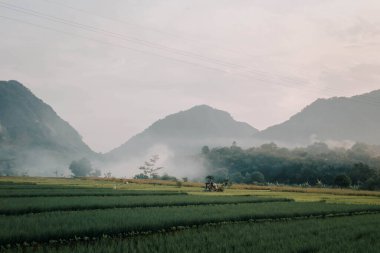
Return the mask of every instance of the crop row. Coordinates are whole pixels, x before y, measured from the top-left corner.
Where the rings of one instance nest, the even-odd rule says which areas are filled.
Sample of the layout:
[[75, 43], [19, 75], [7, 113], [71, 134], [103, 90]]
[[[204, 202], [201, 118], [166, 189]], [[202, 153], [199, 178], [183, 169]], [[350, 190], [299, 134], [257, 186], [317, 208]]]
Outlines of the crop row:
[[158, 191], [136, 190], [118, 190], [103, 188], [77, 188], [57, 189], [51, 188], [53, 189], [4, 189], [0, 190], [0, 198], [6, 198], [29, 197], [59, 197], [68, 196], [66, 197], [75, 196], [130, 196], [153, 195], [184, 195], [188, 194], [184, 192], [168, 191]]
[[40, 190], [51, 189], [86, 189], [85, 187], [81, 187], [76, 185], [59, 185], [39, 184], [0, 184], [0, 191], [7, 190], [21, 190], [25, 189], [30, 190], [35, 190], [42, 189]]
[[0, 199], [0, 214], [5, 215], [17, 215], [29, 213], [34, 213], [56, 211], [64, 211], [85, 210], [98, 209], [121, 208], [149, 207], [170, 206], [204, 205], [220, 204], [243, 203], [279, 202], [287, 201], [291, 201], [290, 199], [280, 198], [267, 198], [248, 196], [208, 196], [186, 195], [170, 195], [157, 197], [153, 195], [143, 195], [141, 196], [119, 196], [99, 197], [95, 196], [77, 197], [36, 197], [31, 199], [27, 198], [6, 198]]
[[44, 241], [73, 238], [75, 236], [99, 237], [105, 234], [109, 235], [121, 233], [134, 233], [144, 231], [157, 231], [179, 226], [189, 226], [228, 221], [238, 221], [272, 219], [303, 217], [330, 215], [346, 215], [367, 212], [380, 212], [380, 206], [327, 204], [323, 203], [279, 202], [273, 203], [239, 204], [207, 206], [165, 207], [116, 209], [42, 213], [18, 216], [0, 216], [0, 245], [11, 243], [38, 241]]
[[238, 252], [242, 253], [259, 252], [275, 253], [280, 252], [310, 252], [327, 253], [334, 252], [357, 253], [377, 253], [380, 247], [380, 214], [322, 219], [299, 220], [290, 222], [273, 222], [259, 223], [229, 224], [196, 228], [174, 233], [160, 233], [147, 236], [116, 240], [104, 239], [91, 243], [78, 243], [73, 245], [53, 246], [48, 245], [26, 249], [12, 250], [12, 252], [27, 253], [31, 252], [40, 253], [44, 252], [59, 253], [115, 252], [163, 253], [169, 253], [186, 252], [190, 253], [207, 252]]

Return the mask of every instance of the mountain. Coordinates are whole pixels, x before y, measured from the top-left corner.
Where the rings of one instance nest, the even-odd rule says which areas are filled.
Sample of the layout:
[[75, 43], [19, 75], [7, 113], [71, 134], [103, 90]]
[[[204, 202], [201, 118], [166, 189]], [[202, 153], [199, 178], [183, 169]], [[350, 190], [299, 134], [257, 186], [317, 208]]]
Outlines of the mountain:
[[141, 133], [129, 139], [126, 143], [106, 154], [109, 160], [116, 161], [126, 161], [137, 160], [141, 163], [146, 156], [156, 154], [170, 159], [192, 155], [199, 153], [203, 145], [218, 146], [222, 146], [231, 145], [233, 141], [237, 141], [240, 145], [243, 141], [250, 139], [258, 130], [246, 123], [235, 121], [230, 114], [224, 111], [218, 110], [206, 105], [199, 105], [188, 110], [175, 113], [157, 121]]
[[91, 157], [96, 155], [82, 140], [78, 132], [65, 121], [61, 119], [51, 107], [35, 96], [32, 92], [17, 81], [0, 81], [0, 160], [7, 161], [13, 161], [11, 165], [7, 163], [6, 168], [11, 171], [11, 167], [33, 174], [46, 175], [52, 175], [53, 171], [68, 166], [69, 162], [80, 157]]
[[298, 145], [306, 145], [316, 141], [331, 142], [332, 144], [342, 142], [364, 142], [370, 144], [380, 144], [380, 89], [372, 92], [351, 97], [336, 97], [328, 99], [319, 99], [299, 112], [283, 123], [268, 128], [256, 134], [255, 139], [265, 142], [271, 141], [279, 144], [295, 146]]

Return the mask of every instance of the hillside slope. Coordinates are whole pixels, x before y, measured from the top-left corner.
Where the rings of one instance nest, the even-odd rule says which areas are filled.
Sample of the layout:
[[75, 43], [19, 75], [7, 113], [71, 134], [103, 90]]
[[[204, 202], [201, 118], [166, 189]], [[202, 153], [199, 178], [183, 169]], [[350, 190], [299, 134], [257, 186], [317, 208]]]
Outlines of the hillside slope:
[[254, 138], [265, 142], [272, 141], [280, 144], [289, 145], [306, 145], [316, 141], [337, 142], [341, 141], [364, 142], [370, 144], [380, 144], [380, 89], [372, 92], [352, 97], [336, 97], [328, 99], [319, 99], [283, 123], [268, 128], [256, 134]]
[[229, 145], [234, 141], [243, 141], [252, 137], [258, 130], [246, 123], [235, 121], [230, 114], [224, 111], [218, 110], [206, 105], [199, 105], [188, 110], [175, 113], [157, 121], [141, 133], [129, 139], [126, 143], [106, 154], [109, 159], [116, 160], [125, 160], [140, 155], [146, 155], [163, 152], [169, 153], [173, 156], [192, 154], [193, 155], [199, 153], [203, 145], [217, 146], [218, 145]]
[[82, 140], [78, 132], [65, 121], [61, 119], [51, 107], [35, 96], [32, 92], [17, 81], [0, 81], [0, 159], [13, 159], [12, 168], [30, 172], [31, 169], [33, 174], [37, 174], [44, 175], [53, 173], [57, 168], [66, 167], [71, 160], [81, 157], [91, 157], [96, 155]]

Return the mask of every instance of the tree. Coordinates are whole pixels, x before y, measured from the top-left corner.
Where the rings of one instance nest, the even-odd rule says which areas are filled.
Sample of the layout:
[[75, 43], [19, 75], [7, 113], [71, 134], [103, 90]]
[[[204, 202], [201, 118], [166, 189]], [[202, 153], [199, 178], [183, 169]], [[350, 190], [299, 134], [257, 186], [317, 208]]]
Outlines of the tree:
[[160, 179], [163, 180], [168, 180], [177, 181], [177, 178], [173, 176], [168, 175], [167, 173], [164, 173], [163, 177], [162, 175]]
[[162, 169], [164, 167], [156, 167], [156, 163], [159, 159], [159, 157], [158, 155], [154, 155], [148, 160], [150, 161], [145, 161], [143, 166], [140, 166], [139, 169], [143, 171], [141, 172], [149, 178], [152, 178], [154, 174], [156, 174], [157, 171]]
[[203, 155], [208, 155], [210, 152], [210, 150], [208, 146], [203, 146], [202, 149], [202, 151], [201, 151]]
[[244, 179], [245, 179], [240, 172], [234, 172], [236, 173], [232, 173], [230, 176], [232, 182], [239, 183], [243, 183]]
[[214, 176], [210, 175], [209, 175], [205, 177], [207, 183], [213, 183], [214, 179]]
[[375, 171], [370, 169], [368, 165], [363, 163], [355, 163], [349, 173], [350, 178], [352, 179], [352, 183], [356, 185], [357, 184], [363, 183], [367, 181], [370, 178], [375, 175]]
[[109, 171], [107, 172], [105, 172], [104, 175], [105, 178], [111, 178], [112, 177], [112, 173]]
[[88, 176], [91, 172], [92, 171], [92, 167], [91, 163], [88, 159], [84, 158], [81, 159], [72, 161], [69, 167], [70, 171], [73, 173], [74, 177], [84, 177]]
[[349, 177], [345, 174], [340, 174], [342, 175], [337, 175], [335, 178], [334, 183], [335, 185], [340, 187], [343, 188], [349, 187], [351, 185], [351, 181], [350, 177]]
[[251, 175], [250, 178], [251, 176], [251, 182], [256, 182], [261, 183], [265, 181], [265, 178], [263, 174], [262, 173], [258, 171], [254, 171]]
[[361, 189], [370, 190], [380, 190], [380, 174], [377, 174], [367, 180], [361, 187]]
[[142, 173], [136, 175], [135, 174], [134, 179], [146, 179], [150, 178], [146, 175]]
[[96, 168], [93, 172], [92, 171], [90, 175], [94, 177], [100, 177], [101, 175], [101, 170], [97, 169]]

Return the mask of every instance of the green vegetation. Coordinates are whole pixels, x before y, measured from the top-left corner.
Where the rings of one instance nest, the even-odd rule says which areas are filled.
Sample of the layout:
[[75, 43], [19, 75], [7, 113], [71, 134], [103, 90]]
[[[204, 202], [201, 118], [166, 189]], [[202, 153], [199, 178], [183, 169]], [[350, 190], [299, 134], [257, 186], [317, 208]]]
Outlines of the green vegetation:
[[206, 164], [213, 173], [216, 180], [222, 182], [227, 179], [235, 183], [244, 183], [248, 184], [265, 182], [274, 184], [311, 186], [322, 187], [328, 186], [347, 187], [352, 186], [358, 188], [370, 190], [380, 189], [380, 148], [376, 146], [372, 146], [364, 144], [355, 144], [351, 149], [330, 149], [325, 143], [316, 143], [305, 148], [297, 148], [293, 149], [281, 148], [274, 143], [270, 143], [257, 147], [247, 149], [243, 149], [235, 145], [228, 147], [222, 147], [210, 149], [206, 147], [202, 148], [202, 156], [206, 159]]
[[196, 205], [207, 205], [239, 203], [283, 202], [290, 201], [290, 199], [282, 198], [267, 198], [248, 196], [210, 196], [188, 195], [163, 195], [157, 198], [157, 191], [155, 195], [125, 196], [115, 196], [101, 197], [95, 196], [73, 197], [34, 197], [31, 202], [29, 198], [0, 198], [0, 215], [16, 215], [30, 213], [57, 211], [89, 210], [94, 209], [128, 208], [141, 207], [179, 206]]
[[93, 176], [97, 177], [101, 176], [101, 171], [97, 169], [98, 170], [94, 170], [90, 161], [86, 158], [81, 158], [83, 159], [72, 161], [69, 167], [69, 170], [72, 172], [73, 176], [78, 177]]
[[74, 244], [67, 246], [45, 246], [11, 251], [24, 253], [33, 252], [40, 253], [44, 252], [61, 253], [113, 252], [118, 253], [126, 252], [153, 253], [170, 253], [185, 252], [189, 253], [210, 252], [237, 252], [241, 253], [260, 252], [276, 253], [281, 252], [313, 252], [326, 253], [335, 252], [358, 253], [377, 253], [380, 246], [380, 228], [380, 214], [366, 215], [325, 219], [315, 219], [279, 222], [229, 224], [214, 226], [205, 226], [173, 233], [161, 233], [140, 237], [124, 239], [103, 239], [96, 242], [87, 242]]
[[[203, 192], [204, 184], [184, 182], [180, 192], [175, 182], [155, 180], [123, 180], [110, 178], [105, 180], [86, 178], [61, 179], [49, 178], [8, 178], [0, 178], [0, 251], [11, 252], [179, 252], [352, 252], [375, 252], [380, 245], [377, 239], [380, 233], [380, 195], [374, 192], [343, 189], [305, 188], [285, 186], [270, 187], [266, 190], [259, 190], [261, 186], [245, 185], [235, 185], [224, 192]], [[256, 174], [255, 178], [260, 179], [262, 175]], [[355, 205], [337, 203], [356, 203]]]
[[31, 188], [29, 189], [9, 189], [0, 191], [0, 198], [23, 197], [40, 197], [47, 196], [45, 197], [62, 196], [123, 196], [130, 196], [153, 195], [175, 195], [186, 194], [185, 192], [163, 191], [151, 191], [127, 190], [116, 190], [103, 188], [84, 188], [76, 189], [64, 188], [60, 189], [56, 188], [46, 189], [35, 189]]
[[39, 241], [44, 241], [73, 238], [73, 235], [77, 236], [98, 237], [104, 234], [112, 235], [121, 233], [125, 234], [146, 231], [157, 231], [179, 226], [189, 226], [228, 221], [238, 221], [278, 219], [316, 216], [347, 215], [372, 212], [380, 212], [380, 206], [356, 205], [344, 205], [306, 202], [304, 203], [279, 202], [273, 203], [238, 204], [216, 205], [211, 208], [207, 206], [163, 207], [93, 210], [66, 212], [54, 212], [16, 216], [0, 216], [0, 245], [11, 243]]

